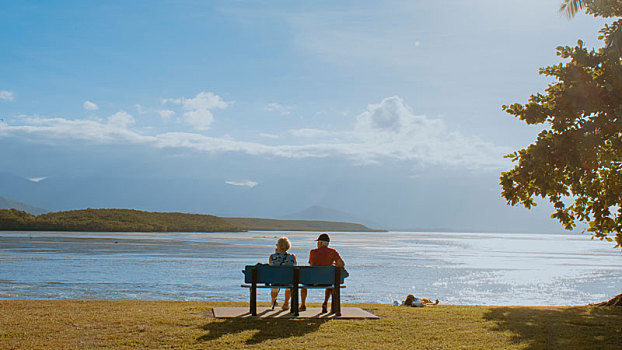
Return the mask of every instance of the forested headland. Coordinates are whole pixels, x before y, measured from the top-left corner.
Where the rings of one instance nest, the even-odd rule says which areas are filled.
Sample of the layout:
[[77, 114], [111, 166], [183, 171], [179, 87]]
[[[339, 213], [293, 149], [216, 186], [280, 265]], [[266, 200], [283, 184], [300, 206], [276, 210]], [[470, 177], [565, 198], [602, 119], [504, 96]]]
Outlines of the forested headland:
[[211, 215], [163, 212], [153, 212], [125, 209], [88, 209], [65, 211], [35, 215], [16, 209], [0, 209], [0, 231], [66, 231], [89, 232], [242, 232], [250, 230], [283, 231], [325, 231], [358, 232], [381, 231], [371, 229], [361, 224], [340, 222], [296, 220], [284, 220], [253, 218], [223, 218]]
[[81, 231], [104, 232], [237, 232], [246, 231], [246, 229], [235, 225], [217, 216], [197, 214], [151, 212], [126, 209], [89, 209], [66, 211], [36, 215], [15, 209], [1, 209], [0, 214], [0, 230], [33, 231]]

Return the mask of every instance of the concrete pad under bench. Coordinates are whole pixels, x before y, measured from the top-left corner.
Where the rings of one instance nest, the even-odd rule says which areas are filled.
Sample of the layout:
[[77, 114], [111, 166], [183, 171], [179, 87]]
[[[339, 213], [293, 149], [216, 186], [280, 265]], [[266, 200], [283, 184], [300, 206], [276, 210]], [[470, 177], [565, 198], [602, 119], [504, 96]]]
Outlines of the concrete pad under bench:
[[251, 316], [250, 312], [248, 307], [214, 307], [213, 312], [215, 318], [256, 318], [285, 319], [307, 318], [316, 319], [379, 319], [379, 317], [369, 312], [357, 307], [341, 307], [341, 316], [329, 313], [322, 313], [320, 307], [308, 307], [307, 310], [299, 312], [299, 316], [296, 316], [287, 310], [282, 310], [278, 307], [273, 310], [268, 307], [257, 307], [257, 316]]

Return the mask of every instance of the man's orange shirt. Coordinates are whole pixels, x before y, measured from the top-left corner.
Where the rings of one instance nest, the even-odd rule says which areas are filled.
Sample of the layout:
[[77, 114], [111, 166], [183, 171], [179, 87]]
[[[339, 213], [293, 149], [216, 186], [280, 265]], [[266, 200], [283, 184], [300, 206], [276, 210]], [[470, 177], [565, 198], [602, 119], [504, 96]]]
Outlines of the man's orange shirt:
[[310, 266], [331, 266], [335, 262], [341, 259], [340, 256], [336, 250], [328, 247], [320, 247], [310, 251], [309, 262]]

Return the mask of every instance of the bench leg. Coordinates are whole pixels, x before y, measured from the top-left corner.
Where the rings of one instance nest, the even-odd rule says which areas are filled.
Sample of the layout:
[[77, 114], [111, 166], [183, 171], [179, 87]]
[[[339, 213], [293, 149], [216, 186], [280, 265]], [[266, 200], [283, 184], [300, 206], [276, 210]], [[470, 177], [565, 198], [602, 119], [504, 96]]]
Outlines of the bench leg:
[[252, 268], [252, 284], [250, 290], [250, 312], [252, 316], [256, 316], [257, 314], [257, 272], [256, 268]]
[[339, 267], [335, 267], [335, 282], [333, 287], [332, 294], [331, 313], [335, 314], [337, 316], [341, 316], [340, 295], [341, 274], [341, 270]]
[[292, 313], [296, 316], [299, 316], [299, 272], [300, 272], [299, 268], [294, 268], [293, 275], [293, 284], [291, 300], [291, 306], [290, 313]]
[[250, 312], [252, 316], [256, 316], [257, 314], [257, 307], [256, 302], [257, 304], [257, 298], [256, 293], [257, 295], [256, 287], [254, 284], [251, 288], [250, 293]]
[[341, 316], [340, 294], [340, 287], [338, 286], [334, 288], [333, 302], [331, 306], [332, 308], [334, 305], [334, 310], [332, 310], [335, 315], [337, 316]]

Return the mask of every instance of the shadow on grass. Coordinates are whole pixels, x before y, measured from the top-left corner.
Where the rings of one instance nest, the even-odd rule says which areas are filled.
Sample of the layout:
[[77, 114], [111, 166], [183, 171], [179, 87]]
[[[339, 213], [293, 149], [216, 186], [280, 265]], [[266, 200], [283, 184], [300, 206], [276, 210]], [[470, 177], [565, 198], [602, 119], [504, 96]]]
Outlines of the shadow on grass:
[[579, 307], [557, 308], [519, 307], [500, 307], [491, 309], [483, 316], [486, 320], [496, 322], [496, 327], [492, 330], [500, 332], [509, 332], [512, 342], [527, 345], [526, 349], [620, 349], [622, 345], [622, 308], [608, 307]]
[[226, 335], [252, 330], [256, 330], [252, 338], [246, 340], [247, 345], [257, 344], [272, 339], [279, 339], [302, 336], [316, 331], [321, 325], [330, 320], [314, 319], [286, 320], [280, 319], [261, 319], [239, 318], [233, 318], [231, 319], [215, 320], [201, 327], [201, 329], [208, 331], [208, 333], [196, 339], [201, 342], [214, 340]]

